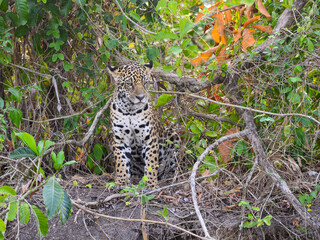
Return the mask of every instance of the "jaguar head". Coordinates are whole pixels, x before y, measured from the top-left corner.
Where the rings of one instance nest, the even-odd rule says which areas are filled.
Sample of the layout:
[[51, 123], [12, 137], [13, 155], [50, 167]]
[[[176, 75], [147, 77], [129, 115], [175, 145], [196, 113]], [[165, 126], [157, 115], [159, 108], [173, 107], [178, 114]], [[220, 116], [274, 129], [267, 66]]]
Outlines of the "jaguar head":
[[151, 70], [153, 66], [153, 62], [151, 61], [145, 65], [141, 65], [137, 63], [130, 63], [122, 66], [118, 68], [108, 65], [108, 69], [109, 74], [113, 77], [115, 85], [115, 90], [118, 94], [118, 98], [133, 105], [138, 105], [143, 104], [147, 102], [150, 96], [147, 90], [150, 82]]

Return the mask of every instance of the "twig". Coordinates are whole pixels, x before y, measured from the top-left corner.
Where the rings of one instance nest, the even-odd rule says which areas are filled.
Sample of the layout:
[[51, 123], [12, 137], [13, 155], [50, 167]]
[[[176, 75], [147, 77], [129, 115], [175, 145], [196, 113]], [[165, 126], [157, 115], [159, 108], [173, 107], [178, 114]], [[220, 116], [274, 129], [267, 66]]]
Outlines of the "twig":
[[156, 35], [157, 33], [150, 31], [142, 27], [135, 22], [126, 15], [121, 6], [117, 0], [114, 0], [116, 3], [121, 12], [125, 18], [136, 26], [137, 28], [143, 32], [150, 34]]
[[208, 153], [214, 148], [216, 147], [224, 141], [236, 138], [240, 138], [244, 136], [248, 133], [248, 130], [243, 130], [243, 131], [225, 136], [222, 137], [216, 141], [212, 144], [208, 146], [205, 150], [200, 156], [194, 165], [191, 173], [190, 180], [191, 192], [195, 210], [201, 225], [206, 237], [210, 239], [215, 239], [210, 236], [210, 235], [208, 231], [203, 218], [200, 212], [199, 207], [197, 201], [197, 195], [195, 185], [195, 178], [197, 170], [200, 164]]
[[73, 200], [71, 200], [73, 205], [80, 209], [81, 209], [86, 212], [95, 216], [114, 220], [118, 220], [132, 222], [140, 222], [156, 224], [168, 226], [179, 230], [200, 239], [208, 240], [208, 238], [197, 235], [189, 231], [167, 222], [163, 222], [151, 220], [143, 219], [131, 219], [119, 217], [116, 217], [98, 213], [92, 211], [78, 204]]
[[[244, 201], [246, 200], [247, 190], [249, 184], [251, 180], [252, 176], [258, 165], [258, 158], [255, 158], [255, 161], [253, 166], [250, 171], [245, 184], [243, 189], [243, 193], [242, 200]], [[243, 230], [244, 219], [244, 215], [245, 207], [246, 206], [242, 205], [241, 210], [241, 223], [239, 227], [240, 228], [240, 232], [238, 240], [239, 239], [241, 239]]]
[[[81, 141], [71, 140], [66, 141], [65, 143], [67, 144], [74, 144], [78, 146], [83, 146], [89, 139], [92, 135], [97, 124], [101, 116], [106, 110], [109, 106], [111, 101], [111, 99], [109, 99], [103, 108], [98, 111], [93, 122], [85, 136]], [[64, 144], [64, 142], [58, 144], [61, 144], [59, 145]]]
[[177, 94], [189, 96], [197, 98], [211, 102], [220, 105], [233, 107], [239, 109], [246, 110], [251, 112], [255, 112], [270, 115], [283, 117], [290, 116], [294, 116], [307, 118], [314, 121], [315, 122], [320, 125], [320, 121], [311, 116], [306, 115], [302, 114], [294, 113], [276, 113], [260, 110], [255, 109], [234, 104], [228, 103], [220, 102], [204, 97], [194, 94], [190, 94], [185, 92], [167, 91], [153, 91], [151, 92], [162, 93]]

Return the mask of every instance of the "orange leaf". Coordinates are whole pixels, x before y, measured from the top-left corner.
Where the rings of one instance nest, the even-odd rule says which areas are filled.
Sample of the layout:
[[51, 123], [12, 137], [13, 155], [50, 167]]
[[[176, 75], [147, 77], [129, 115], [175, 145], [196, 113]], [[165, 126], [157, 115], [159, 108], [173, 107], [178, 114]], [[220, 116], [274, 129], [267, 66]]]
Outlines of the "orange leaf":
[[238, 29], [240, 30], [236, 30], [232, 33], [236, 34], [234, 36], [234, 42], [236, 43], [241, 37], [242, 29]]
[[246, 15], [247, 19], [251, 19], [250, 18], [252, 14], [251, 15], [254, 5], [253, 3], [251, 6], [250, 5], [246, 12]]
[[218, 53], [216, 58], [217, 64], [218, 65], [220, 66], [222, 63], [226, 61], [226, 48], [222, 48]]
[[255, 40], [250, 30], [248, 29], [244, 29], [243, 31], [243, 35], [242, 46], [244, 51], [248, 48], [252, 46], [255, 42]]
[[[225, 23], [228, 24], [226, 23], [231, 23], [232, 21], [231, 14], [231, 10], [228, 10], [224, 12], [225, 16]], [[228, 6], [224, 5], [223, 8], [224, 9], [228, 8]]]
[[[237, 140], [233, 139], [232, 139], [225, 141], [218, 146], [219, 152], [222, 159], [224, 163], [226, 163], [232, 160], [229, 156], [231, 151], [235, 144], [236, 144]], [[239, 132], [240, 131], [236, 128], [231, 128], [226, 132], [225, 136], [235, 133]]]
[[198, 12], [197, 17], [195, 19], [194, 23], [196, 23], [200, 21], [203, 17], [204, 15], [205, 17], [205, 14], [200, 12]]
[[260, 18], [260, 16], [254, 16], [254, 17], [249, 19], [244, 23], [243, 28], [246, 28], [247, 24], [248, 26], [249, 24], [259, 20]]
[[257, 1], [258, 8], [261, 13], [269, 20], [273, 18], [272, 17], [268, 12], [264, 5], [262, 4], [261, 0], [257, 0], [256, 3]]
[[227, 45], [225, 33], [224, 23], [224, 19], [223, 12], [222, 14], [221, 12], [217, 14], [217, 18], [214, 25], [213, 30], [211, 34], [212, 37], [214, 41], [218, 43], [222, 42], [223, 44]]
[[272, 31], [272, 27], [268, 26], [259, 25], [256, 25], [252, 26], [252, 27], [261, 31], [265, 32], [270, 35]]
[[240, 11], [240, 16], [242, 16], [246, 8], [245, 6], [241, 8]]
[[209, 60], [209, 59], [213, 54], [221, 49], [221, 45], [219, 46], [217, 46], [209, 49], [201, 53], [200, 56], [199, 56], [195, 58], [190, 60], [191, 64], [196, 67]]
[[[197, 17], [195, 19], [194, 23], [196, 23], [203, 19], [203, 18], [205, 15], [204, 13], [198, 12]], [[208, 8], [209, 12], [209, 15], [213, 13], [215, 9], [221, 2], [220, 0], [219, 2], [218, 2], [212, 6]], [[200, 9], [202, 10], [204, 9], [204, 5], [199, 6]]]

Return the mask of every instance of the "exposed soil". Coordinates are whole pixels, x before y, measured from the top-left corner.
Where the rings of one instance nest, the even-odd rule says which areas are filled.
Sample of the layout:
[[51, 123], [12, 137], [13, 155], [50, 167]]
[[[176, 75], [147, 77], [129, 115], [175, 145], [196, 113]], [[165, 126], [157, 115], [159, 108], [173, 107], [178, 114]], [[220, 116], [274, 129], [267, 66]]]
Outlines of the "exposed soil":
[[[70, 217], [66, 224], [62, 225], [57, 215], [49, 221], [49, 232], [46, 237], [37, 237], [37, 227], [33, 217], [28, 224], [17, 227], [17, 222], [9, 223], [5, 238], [10, 239], [34, 240], [39, 239], [58, 239], [80, 240], [91, 239], [126, 239], [130, 240], [143, 239], [143, 233], [142, 229], [146, 229], [148, 239], [198, 239], [188, 233], [166, 225], [146, 223], [144, 228], [142, 224], [131, 219], [141, 219], [145, 209], [145, 219], [164, 222], [164, 218], [156, 212], [164, 209], [165, 204], [169, 211], [169, 218], [168, 222], [204, 238], [204, 235], [192, 202], [190, 188], [188, 183], [182, 184], [155, 192], [150, 195], [156, 196], [143, 208], [138, 197], [125, 199], [125, 195], [116, 190], [108, 191], [105, 187], [105, 183], [112, 181], [107, 176], [95, 177], [91, 175], [83, 176], [75, 175], [60, 182], [73, 201], [87, 209], [97, 213], [126, 219], [126, 221], [110, 219], [102, 216], [98, 217], [74, 206]], [[242, 185], [232, 176], [234, 170], [230, 171], [224, 169], [219, 173], [219, 177], [214, 180], [201, 179], [197, 181], [198, 200], [201, 212], [211, 236], [220, 239], [238, 239], [240, 235], [244, 239], [313, 239], [313, 229], [306, 227], [300, 216], [295, 211], [276, 186], [272, 185], [270, 178], [260, 171], [256, 171], [248, 189], [247, 199], [251, 206], [260, 206], [260, 212], [254, 213], [262, 218], [268, 215], [272, 215], [271, 226], [264, 225], [259, 227], [245, 228], [241, 232], [239, 227], [242, 219], [241, 209], [238, 205], [241, 200]], [[301, 192], [303, 188], [308, 189], [308, 184], [314, 183], [316, 176], [311, 176], [307, 173], [300, 173], [293, 179], [289, 179], [291, 188]], [[37, 206], [44, 212], [41, 190], [33, 195], [26, 201]], [[311, 213], [315, 218], [319, 216], [320, 210], [320, 202], [318, 198], [312, 202]], [[187, 180], [187, 176], [179, 178], [176, 182]], [[244, 216], [248, 216], [248, 209], [244, 209]], [[238, 180], [245, 183], [246, 176]], [[75, 180], [79, 183], [76, 187], [72, 184]], [[172, 183], [162, 183], [163, 187]], [[85, 187], [90, 183], [92, 188]]]

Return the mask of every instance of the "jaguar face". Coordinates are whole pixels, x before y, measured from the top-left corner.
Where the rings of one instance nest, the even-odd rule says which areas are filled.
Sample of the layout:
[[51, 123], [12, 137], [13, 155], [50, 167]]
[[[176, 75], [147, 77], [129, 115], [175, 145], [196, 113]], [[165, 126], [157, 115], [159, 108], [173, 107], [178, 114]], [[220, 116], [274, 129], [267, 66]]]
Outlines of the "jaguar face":
[[108, 72], [112, 75], [115, 82], [115, 92], [117, 92], [119, 100], [121, 99], [122, 102], [126, 102], [132, 105], [140, 105], [148, 102], [149, 98], [149, 94], [147, 90], [150, 81], [151, 70], [154, 62], [150, 61], [151, 62], [143, 66], [137, 63], [131, 63], [118, 68], [113, 67], [108, 64]]

